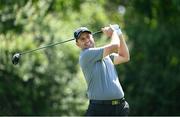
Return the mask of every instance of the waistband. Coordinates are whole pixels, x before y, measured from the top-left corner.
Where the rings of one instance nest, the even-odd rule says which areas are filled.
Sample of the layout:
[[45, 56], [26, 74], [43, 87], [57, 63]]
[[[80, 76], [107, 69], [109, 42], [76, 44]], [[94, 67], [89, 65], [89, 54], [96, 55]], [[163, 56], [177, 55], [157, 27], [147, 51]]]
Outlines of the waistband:
[[120, 99], [108, 100], [90, 100], [90, 103], [93, 104], [103, 104], [114, 105], [123, 104], [121, 103], [125, 102], [125, 98], [124, 97]]

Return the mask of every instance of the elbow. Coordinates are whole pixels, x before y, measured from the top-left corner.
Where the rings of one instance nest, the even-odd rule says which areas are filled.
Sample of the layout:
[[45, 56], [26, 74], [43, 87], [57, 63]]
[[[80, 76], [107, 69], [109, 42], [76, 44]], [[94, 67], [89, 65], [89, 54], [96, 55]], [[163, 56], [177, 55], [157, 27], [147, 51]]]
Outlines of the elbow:
[[130, 57], [129, 52], [125, 54], [118, 54], [123, 57], [124, 62], [129, 62], [130, 61]]
[[130, 55], [128, 53], [128, 56], [126, 58], [126, 62], [129, 62], [130, 60]]
[[126, 62], [129, 62], [130, 60], [130, 56], [129, 51], [127, 51], [126, 58]]
[[130, 60], [130, 56], [126, 56], [125, 58], [125, 62], [129, 62]]
[[130, 61], [130, 57], [127, 57], [127, 61], [125, 62], [129, 62]]

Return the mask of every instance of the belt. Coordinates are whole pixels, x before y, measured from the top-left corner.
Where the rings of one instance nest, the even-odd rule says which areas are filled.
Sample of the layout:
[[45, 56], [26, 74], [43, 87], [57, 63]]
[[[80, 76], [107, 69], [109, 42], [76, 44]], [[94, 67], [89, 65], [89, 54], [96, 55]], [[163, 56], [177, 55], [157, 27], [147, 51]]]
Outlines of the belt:
[[125, 98], [121, 98], [121, 99], [107, 100], [90, 100], [90, 103], [93, 104], [103, 104], [114, 105], [123, 104], [121, 103], [125, 102]]

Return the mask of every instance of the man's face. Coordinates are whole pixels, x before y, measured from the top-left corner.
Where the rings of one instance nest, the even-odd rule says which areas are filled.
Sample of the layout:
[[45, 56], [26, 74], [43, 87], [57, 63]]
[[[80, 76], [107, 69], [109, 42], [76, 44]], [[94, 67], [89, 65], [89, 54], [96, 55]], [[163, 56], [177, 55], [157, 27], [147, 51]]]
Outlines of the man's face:
[[76, 43], [76, 45], [82, 49], [90, 48], [94, 47], [95, 43], [93, 37], [91, 36], [93, 35], [87, 32], [83, 32], [80, 36]]

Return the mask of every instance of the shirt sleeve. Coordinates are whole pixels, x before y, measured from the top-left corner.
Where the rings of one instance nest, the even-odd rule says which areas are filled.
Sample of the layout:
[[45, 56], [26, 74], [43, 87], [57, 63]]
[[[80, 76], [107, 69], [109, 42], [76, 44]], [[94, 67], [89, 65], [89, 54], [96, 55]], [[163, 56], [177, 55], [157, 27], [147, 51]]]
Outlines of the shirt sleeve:
[[90, 48], [85, 50], [84, 51], [82, 57], [83, 62], [87, 63], [91, 62], [89, 63], [95, 62], [101, 60], [102, 60], [103, 56], [103, 52], [104, 48]]

